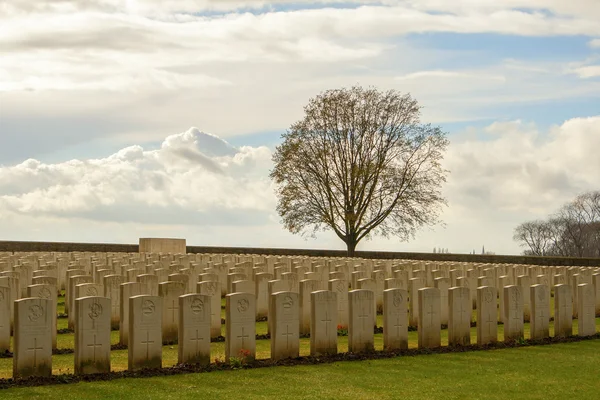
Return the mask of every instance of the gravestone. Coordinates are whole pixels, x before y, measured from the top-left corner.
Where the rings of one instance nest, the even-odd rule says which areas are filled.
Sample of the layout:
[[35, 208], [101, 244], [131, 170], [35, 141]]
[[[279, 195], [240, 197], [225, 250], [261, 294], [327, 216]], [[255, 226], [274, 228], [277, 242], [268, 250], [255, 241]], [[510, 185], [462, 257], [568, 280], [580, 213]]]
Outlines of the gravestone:
[[233, 293], [226, 295], [226, 322], [225, 351], [226, 362], [229, 362], [232, 357], [239, 357], [242, 355], [255, 358], [256, 352], [256, 342], [255, 307], [256, 301], [255, 296], [245, 293]]
[[127, 282], [120, 285], [120, 313], [119, 336], [119, 343], [126, 346], [128, 344], [129, 330], [129, 299], [134, 296], [138, 296], [144, 294], [145, 286], [138, 282]]
[[179, 314], [179, 296], [185, 295], [186, 283], [179, 281], [167, 281], [159, 284], [159, 297], [163, 298], [162, 323], [163, 344], [175, 342], [178, 338]]
[[211, 300], [210, 296], [198, 294], [188, 294], [179, 297], [179, 311], [178, 362], [180, 364], [195, 364], [208, 365], [210, 362], [210, 346]]
[[[357, 289], [369, 290], [373, 292], [376, 297], [377, 295], [377, 285], [374, 279], [368, 278], [365, 278], [357, 280]], [[373, 326], [376, 327], [377, 325], [377, 310], [376, 303], [374, 303], [373, 320]]]
[[409, 281], [409, 322], [410, 326], [417, 327], [419, 322], [418, 317], [418, 290], [425, 286], [425, 280], [422, 278], [410, 278]]
[[349, 316], [348, 335], [348, 351], [352, 353], [369, 352], [374, 351], [374, 337], [373, 322], [374, 304], [375, 300], [373, 291], [360, 289], [348, 291]]
[[578, 336], [590, 336], [596, 334], [595, 317], [595, 294], [593, 285], [587, 283], [578, 285]]
[[135, 281], [139, 282], [145, 286], [144, 294], [145, 293], [152, 296], [159, 296], [158, 290], [159, 286], [159, 276], [152, 274], [141, 274], [136, 276]]
[[104, 297], [109, 298], [111, 302], [110, 313], [111, 325], [111, 329], [118, 329], [120, 324], [120, 308], [121, 304], [120, 297], [120, 286], [124, 281], [122, 276], [118, 275], [106, 275], [103, 279], [104, 293]]
[[268, 282], [273, 279], [273, 274], [268, 273], [257, 273], [255, 277], [256, 308], [256, 315], [257, 319], [262, 319], [267, 318], [268, 314]]
[[391, 289], [403, 289], [403, 286], [401, 280], [397, 278], [389, 278], [384, 281], [384, 290]]
[[74, 344], [75, 354], [75, 374], [85, 374], [106, 373], [110, 372], [110, 360], [111, 344], [110, 340], [111, 322], [111, 304], [110, 299], [103, 297], [82, 297], [75, 299], [75, 340]]
[[9, 350], [10, 344], [10, 333], [11, 335], [10, 326], [10, 288], [6, 287], [0, 286], [0, 353], [2, 353]]
[[497, 295], [496, 288], [492, 287], [481, 287], [477, 289], [477, 306], [477, 343], [479, 346], [497, 342], [498, 331], [497, 314], [497, 302], [496, 304]]
[[42, 377], [50, 377], [52, 373], [52, 331], [51, 300], [39, 298], [24, 298], [14, 302], [14, 319], [13, 378]]
[[272, 328], [270, 341], [271, 349], [271, 360], [276, 361], [287, 358], [295, 358], [299, 356], [299, 293], [289, 292], [278, 292], [271, 295], [269, 314], [272, 320], [271, 323]]
[[310, 314], [310, 356], [333, 355], [337, 354], [337, 297], [337, 293], [332, 291], [314, 291], [310, 293], [311, 299], [310, 305], [311, 309]]
[[10, 321], [10, 330], [13, 331], [14, 323], [14, 306], [13, 308], [14, 301], [20, 298], [20, 292], [19, 279], [14, 277], [6, 276], [2, 276], [0, 279], [0, 286], [5, 287], [9, 289], [8, 294], [7, 301], [9, 305], [9, 309], [10, 315], [9, 319]]
[[465, 346], [470, 344], [471, 336], [471, 325], [470, 327], [472, 310], [471, 302], [471, 298], [468, 287], [454, 287], [449, 289], [448, 293], [449, 307], [448, 334], [448, 344], [451, 346]]
[[28, 297], [38, 297], [44, 299], [50, 300], [50, 309], [48, 310], [52, 325], [51, 332], [52, 330], [52, 349], [57, 349], [57, 287], [53, 285], [37, 284], [28, 286]]
[[521, 295], [523, 306], [523, 318], [526, 323], [530, 321], [531, 312], [529, 295], [531, 283], [531, 277], [524, 275], [523, 276], [519, 276], [517, 282], [518, 282], [517, 286], [521, 287], [521, 291], [522, 297]]
[[306, 335], [310, 333], [311, 321], [311, 293], [320, 289], [320, 282], [316, 280], [301, 280], [299, 284], [299, 295], [300, 309], [299, 332], [302, 335]]
[[159, 296], [140, 295], [129, 298], [129, 327], [128, 350], [128, 370], [133, 371], [148, 368], [162, 368], [162, 322], [163, 298]]
[[392, 351], [408, 349], [408, 291], [398, 288], [388, 289], [383, 291], [383, 330], [384, 350]]
[[504, 275], [499, 277], [498, 282], [499, 280], [498, 288], [499, 302], [498, 300], [499, 306], [499, 316], [498, 321], [503, 323], [505, 318], [504, 299], [504, 287], [510, 285], [510, 278], [506, 275]]
[[[74, 310], [74, 300], [77, 296], [76, 290], [76, 286], [81, 284], [94, 282], [92, 276], [86, 275], [75, 275], [70, 277], [68, 282], [69, 288], [69, 301], [68, 299], [69, 307], [68, 305], [69, 310]], [[68, 329], [74, 329], [74, 317], [73, 319], [74, 312], [67, 311], [68, 317]]]
[[573, 318], [572, 307], [572, 290], [567, 284], [559, 284], [554, 286], [554, 337], [567, 337], [572, 335]]
[[237, 293], [249, 293], [255, 295], [255, 284], [253, 281], [247, 280], [243, 280], [239, 281], [236, 281], [232, 282], [232, 292]]
[[600, 317], [600, 273], [597, 273], [592, 275], [592, 280], [594, 288], [595, 296], [595, 310], [596, 316]]
[[441, 346], [441, 327], [440, 316], [441, 312], [440, 295], [440, 290], [432, 287], [419, 289], [418, 294], [418, 348], [437, 348]]
[[338, 317], [337, 325], [342, 329], [348, 329], [349, 314], [348, 291], [348, 281], [340, 279], [329, 280], [328, 284], [329, 290], [335, 292], [337, 295], [337, 319]]
[[440, 305], [441, 303], [440, 312], [440, 320], [442, 325], [448, 325], [449, 304], [448, 303], [448, 294], [450, 279], [444, 277], [434, 278], [434, 287], [440, 290]]
[[371, 275], [372, 279], [375, 281], [376, 285], [375, 292], [376, 304], [376, 308], [377, 312], [382, 312], [383, 308], [383, 292], [386, 288], [385, 287], [385, 270], [374, 270]]
[[530, 339], [544, 339], [549, 337], [550, 300], [550, 291], [547, 285], [541, 284], [537, 284], [530, 287], [531, 323], [530, 321]]
[[197, 283], [197, 291], [199, 294], [209, 296], [211, 299], [210, 306], [211, 304], [210, 333], [212, 339], [221, 336], [221, 286], [219, 282], [215, 281], [205, 281]]
[[523, 286], [512, 285], [504, 287], [505, 312], [506, 318], [504, 322], [504, 341], [507, 342], [523, 339], [524, 335], [523, 307], [524, 301], [523, 290]]

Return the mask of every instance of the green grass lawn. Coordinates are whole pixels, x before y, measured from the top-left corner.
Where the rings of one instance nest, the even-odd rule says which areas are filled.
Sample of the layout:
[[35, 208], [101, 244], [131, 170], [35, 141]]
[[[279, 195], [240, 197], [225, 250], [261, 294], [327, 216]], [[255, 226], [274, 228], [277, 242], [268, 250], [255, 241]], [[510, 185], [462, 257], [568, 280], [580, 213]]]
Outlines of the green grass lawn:
[[390, 359], [301, 366], [227, 371], [136, 379], [119, 379], [111, 381], [11, 389], [0, 392], [0, 397], [10, 399], [104, 399], [108, 398], [145, 399], [269, 399], [273, 398], [288, 399], [511, 399], [597, 399], [600, 392], [598, 365], [600, 361], [600, 339], [582, 342], [474, 352], [398, 357]]

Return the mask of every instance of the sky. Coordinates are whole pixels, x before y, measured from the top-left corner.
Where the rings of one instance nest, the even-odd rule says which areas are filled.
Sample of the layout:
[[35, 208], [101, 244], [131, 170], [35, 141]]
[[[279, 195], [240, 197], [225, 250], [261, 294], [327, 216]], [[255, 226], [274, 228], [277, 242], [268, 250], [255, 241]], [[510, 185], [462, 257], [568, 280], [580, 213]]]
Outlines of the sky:
[[438, 247], [454, 253], [480, 252], [482, 248], [500, 254], [518, 254], [523, 250], [512, 238], [514, 228], [523, 221], [546, 217], [579, 193], [600, 188], [600, 0], [385, 0], [381, 1], [91, 0], [11, 0], [0, 3], [0, 240], [136, 243], [139, 237], [180, 237], [192, 245], [344, 249], [344, 244], [330, 232], [309, 239], [285, 231], [277, 214], [274, 188], [268, 177], [272, 155], [286, 129], [301, 118], [308, 100], [325, 90], [360, 85], [408, 92], [423, 106], [421, 121], [442, 127], [451, 142], [443, 162], [450, 175], [442, 190], [449, 204], [441, 213], [442, 224], [421, 229], [411, 241], [377, 238], [359, 244], [358, 250], [411, 251], [429, 252]]

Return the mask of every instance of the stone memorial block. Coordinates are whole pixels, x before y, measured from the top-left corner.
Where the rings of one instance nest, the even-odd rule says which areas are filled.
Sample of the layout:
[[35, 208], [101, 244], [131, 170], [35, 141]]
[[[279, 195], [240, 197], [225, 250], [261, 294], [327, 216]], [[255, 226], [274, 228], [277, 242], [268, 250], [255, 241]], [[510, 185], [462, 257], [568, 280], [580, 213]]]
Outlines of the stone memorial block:
[[496, 301], [497, 297], [497, 292], [495, 287], [481, 287], [477, 289], [477, 303], [476, 307], [477, 311], [477, 343], [479, 346], [497, 342], [498, 333], [497, 312], [497, 305]]
[[513, 285], [504, 287], [504, 292], [505, 312], [506, 318], [504, 322], [504, 342], [519, 340], [524, 337], [523, 304], [524, 304], [523, 287], [522, 285], [516, 286]]
[[253, 281], [247, 280], [239, 280], [241, 281], [236, 281], [232, 282], [232, 289], [234, 293], [249, 293], [255, 295], [255, 284]]
[[159, 284], [159, 297], [163, 298], [162, 325], [163, 343], [171, 343], [176, 341], [178, 337], [179, 315], [179, 296], [184, 295], [187, 287], [187, 284], [181, 281], [167, 281]]
[[14, 302], [14, 321], [13, 378], [42, 377], [50, 377], [52, 373], [52, 337], [51, 333], [52, 327], [51, 304], [49, 299], [35, 298], [23, 298]]
[[335, 279], [328, 282], [328, 287], [330, 291], [337, 293], [337, 317], [338, 319], [337, 324], [340, 328], [344, 329], [348, 328], [349, 315], [348, 294], [348, 280]]
[[437, 278], [434, 278], [434, 287], [440, 290], [440, 301], [441, 305], [440, 312], [440, 318], [441, 324], [447, 326], [448, 324], [449, 305], [448, 304], [448, 294], [450, 279], [445, 277], [441, 277]]
[[397, 278], [389, 278], [384, 281], [384, 290], [393, 289], [400, 289], [407, 290], [403, 288], [403, 284], [401, 280]]
[[210, 362], [211, 316], [211, 296], [198, 294], [188, 294], [179, 297], [179, 313], [178, 364], [197, 364], [208, 365]]
[[471, 334], [471, 321], [472, 309], [470, 293], [468, 287], [453, 287], [448, 290], [449, 313], [448, 326], [448, 344], [451, 346], [465, 346], [470, 344]]
[[410, 278], [409, 281], [409, 324], [414, 327], [418, 326], [418, 290], [425, 287], [425, 280], [422, 278]]
[[[517, 286], [521, 286], [521, 294], [525, 293], [528, 294], [530, 291], [531, 281], [531, 277], [526, 275], [522, 275], [517, 278]], [[530, 322], [531, 311], [529, 295], [522, 295], [523, 301], [523, 317], [525, 322]]]
[[121, 305], [120, 292], [121, 290], [120, 285], [125, 282], [122, 276], [113, 274], [104, 276], [103, 280], [104, 292], [104, 297], [109, 298], [111, 302], [110, 313], [111, 325], [111, 329], [119, 329], [120, 321], [120, 309]]
[[287, 358], [295, 358], [299, 356], [299, 294], [291, 291], [285, 292], [277, 292], [271, 295], [270, 300], [270, 309], [269, 314], [271, 318], [271, 337], [270, 341], [271, 349], [271, 359], [275, 361]]
[[595, 294], [593, 285], [587, 283], [578, 285], [578, 336], [590, 336], [596, 334], [595, 317]]
[[[149, 295], [154, 296], [158, 296], [159, 278], [157, 275], [151, 274], [141, 274], [137, 275], [135, 281], [139, 282], [145, 286], [144, 292]], [[168, 280], [168, 275], [167, 278]]]
[[209, 296], [211, 300], [210, 304], [211, 306], [210, 331], [211, 338], [216, 338], [221, 336], [221, 284], [216, 281], [204, 281], [197, 283], [197, 290], [198, 294]]
[[[332, 291], [314, 291], [310, 293], [311, 298], [310, 305], [310, 356], [333, 355], [337, 354], [337, 297], [337, 293]], [[302, 280], [301, 282], [301, 296], [302, 294]]]
[[384, 350], [401, 350], [408, 349], [408, 291], [399, 288], [385, 289], [383, 295], [383, 330]]
[[432, 287], [427, 287], [418, 290], [418, 313], [419, 317], [418, 332], [418, 344], [419, 348], [437, 348], [441, 346], [441, 342], [440, 301], [440, 290]]
[[306, 335], [310, 333], [311, 325], [311, 301], [312, 297], [310, 293], [320, 290], [320, 282], [316, 280], [301, 280], [299, 284], [299, 331], [301, 335]]
[[530, 321], [530, 339], [543, 339], [549, 337], [550, 302], [550, 291], [547, 285], [541, 284], [537, 284], [530, 287], [531, 323]]
[[255, 310], [256, 300], [253, 295], [246, 293], [233, 293], [226, 295], [226, 327], [225, 344], [226, 362], [229, 362], [232, 357], [240, 357], [240, 350], [249, 354], [249, 357], [254, 358], [256, 354], [256, 337], [255, 318], [256, 312]]
[[267, 273], [257, 273], [255, 277], [255, 287], [256, 305], [257, 319], [262, 319], [267, 318], [268, 314], [268, 301], [269, 297], [268, 290], [268, 282], [273, 280], [273, 274]]
[[[360, 289], [373, 291], [373, 292], [376, 297], [376, 291], [377, 289], [375, 280], [370, 278], [362, 278], [364, 279], [359, 279], [357, 282], [357, 289]], [[374, 308], [373, 317], [374, 315], [373, 326], [376, 327], [377, 325], [377, 309], [376, 304], [374, 304]]]
[[10, 344], [11, 327], [10, 322], [10, 307], [11, 309], [10, 296], [11, 298], [10, 288], [2, 286], [0, 286], [0, 353], [4, 353], [4, 352], [9, 350]]
[[106, 373], [110, 372], [110, 360], [111, 344], [110, 340], [111, 322], [111, 302], [109, 298], [103, 297], [80, 297], [75, 300], [75, 340], [74, 344], [75, 354], [75, 374], [83, 374]]
[[161, 253], [184, 254], [186, 253], [186, 240], [177, 238], [139, 238], [139, 253]]
[[567, 337], [572, 335], [573, 316], [572, 309], [572, 292], [570, 287], [565, 284], [559, 284], [554, 286], [554, 337]]
[[52, 349], [57, 349], [57, 287], [54, 285], [37, 284], [28, 286], [28, 297], [32, 298], [36, 297], [48, 300], [50, 301], [50, 306], [48, 310], [49, 316], [52, 325], [51, 329], [52, 333]]
[[375, 301], [373, 291], [361, 289], [348, 291], [348, 302], [349, 308], [348, 313], [349, 317], [348, 332], [348, 351], [352, 353], [369, 352], [374, 351], [374, 331], [373, 327], [374, 311], [374, 305]]
[[162, 320], [163, 302], [164, 298], [159, 296], [140, 295], [129, 298], [128, 357], [128, 370], [133, 371], [148, 368], [162, 368]]

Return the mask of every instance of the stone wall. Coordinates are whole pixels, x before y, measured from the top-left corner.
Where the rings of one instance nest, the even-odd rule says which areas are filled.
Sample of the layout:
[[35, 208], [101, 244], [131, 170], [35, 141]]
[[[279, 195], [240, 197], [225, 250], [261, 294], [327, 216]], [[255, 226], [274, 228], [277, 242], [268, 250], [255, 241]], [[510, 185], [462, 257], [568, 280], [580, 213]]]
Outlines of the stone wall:
[[[408, 252], [358, 251], [355, 256], [362, 258], [379, 259], [404, 259], [438, 261], [450, 261], [484, 263], [544, 265], [569, 266], [600, 266], [600, 258], [537, 257], [505, 255], [440, 254]], [[139, 251], [139, 244], [115, 244], [48, 242], [0, 241], [0, 252], [31, 252], [35, 251], [58, 252], [126, 252], [135, 253]], [[255, 254], [322, 257], [346, 257], [345, 251], [335, 250], [301, 249], [266, 248], [192, 246], [187, 246], [187, 253]]]

